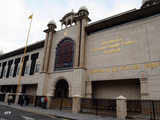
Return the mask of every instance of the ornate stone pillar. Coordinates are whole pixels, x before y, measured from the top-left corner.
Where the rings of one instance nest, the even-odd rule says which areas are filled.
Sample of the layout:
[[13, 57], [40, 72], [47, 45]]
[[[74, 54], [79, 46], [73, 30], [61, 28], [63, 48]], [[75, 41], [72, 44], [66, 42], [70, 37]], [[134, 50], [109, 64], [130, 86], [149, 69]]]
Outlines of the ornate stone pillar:
[[[48, 26], [48, 29], [44, 31], [46, 34], [45, 48], [44, 53], [43, 63], [42, 72], [47, 73], [49, 72], [49, 67], [51, 54], [52, 48], [52, 42], [54, 38], [54, 35], [56, 31], [55, 32], [56, 26], [56, 22], [55, 24], [54, 20], [53, 20], [49, 22], [47, 26]], [[43, 81], [43, 96], [46, 96], [47, 92], [48, 84], [48, 76], [49, 75], [45, 74], [45, 81]]]
[[78, 67], [83, 68], [84, 68], [85, 64], [85, 45], [86, 35], [85, 28], [90, 20], [88, 17], [89, 13], [86, 7], [81, 7], [78, 12], [77, 14], [78, 16], [76, 19], [76, 21], [79, 31], [78, 39], [76, 45], [76, 49], [75, 64], [75, 68], [80, 68]]

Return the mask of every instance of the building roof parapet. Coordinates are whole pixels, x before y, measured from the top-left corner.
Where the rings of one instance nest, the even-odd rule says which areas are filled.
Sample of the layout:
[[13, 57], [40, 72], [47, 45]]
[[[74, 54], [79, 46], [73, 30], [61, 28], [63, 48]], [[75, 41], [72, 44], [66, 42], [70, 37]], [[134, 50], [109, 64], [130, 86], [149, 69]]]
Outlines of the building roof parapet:
[[130, 11], [119, 14], [105, 19], [89, 24], [85, 29], [86, 29], [87, 34], [89, 34], [105, 29], [118, 25], [126, 23], [137, 20], [149, 17], [160, 13], [160, 3], [158, 4], [156, 4], [145, 8], [135, 9], [134, 9]]
[[[0, 60], [1, 60], [12, 57], [16, 55], [23, 54], [24, 52], [25, 47], [21, 47], [23, 48], [20, 48], [16, 50], [10, 52], [0, 55]], [[35, 43], [28, 46], [27, 47], [27, 52], [31, 52], [31, 51], [39, 49], [44, 47], [44, 42], [46, 41], [42, 40], [44, 41], [40, 41]]]

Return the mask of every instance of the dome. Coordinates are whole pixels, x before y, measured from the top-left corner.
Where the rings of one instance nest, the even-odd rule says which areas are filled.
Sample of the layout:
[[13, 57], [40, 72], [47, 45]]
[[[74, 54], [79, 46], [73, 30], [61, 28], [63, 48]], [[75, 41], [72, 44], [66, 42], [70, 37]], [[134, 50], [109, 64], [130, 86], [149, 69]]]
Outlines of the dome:
[[56, 27], [56, 22], [54, 20], [50, 20], [48, 23], [48, 25], [55, 25]]
[[85, 6], [83, 6], [79, 8], [79, 11], [83, 10], [88, 11], [87, 7]]

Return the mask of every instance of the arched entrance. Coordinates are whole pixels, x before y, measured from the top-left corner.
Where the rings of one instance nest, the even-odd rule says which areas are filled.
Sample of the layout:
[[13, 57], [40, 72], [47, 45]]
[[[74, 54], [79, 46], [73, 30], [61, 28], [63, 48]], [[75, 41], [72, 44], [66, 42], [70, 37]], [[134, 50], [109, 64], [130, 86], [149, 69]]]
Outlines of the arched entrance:
[[59, 79], [61, 80], [58, 80], [55, 86], [55, 93], [51, 103], [51, 107], [49, 108], [53, 109], [57, 109], [61, 110], [64, 109], [71, 110], [72, 108], [72, 100], [73, 99], [69, 98], [69, 86], [68, 82], [64, 79]]
[[63, 79], [59, 80], [56, 84], [55, 91], [55, 97], [58, 98], [67, 98], [69, 95], [69, 86], [67, 81]]

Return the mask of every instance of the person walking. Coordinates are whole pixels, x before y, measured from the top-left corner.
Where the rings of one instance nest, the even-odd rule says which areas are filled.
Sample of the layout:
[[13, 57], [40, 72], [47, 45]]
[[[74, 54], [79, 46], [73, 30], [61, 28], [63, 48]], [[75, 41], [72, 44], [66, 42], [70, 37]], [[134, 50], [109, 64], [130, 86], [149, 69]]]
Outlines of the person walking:
[[20, 105], [23, 106], [24, 104], [25, 96], [22, 94], [20, 101]]
[[41, 107], [44, 108], [44, 104], [45, 100], [44, 102], [44, 97], [41, 97]]
[[10, 105], [13, 99], [13, 97], [14, 96], [10, 95], [8, 97], [8, 105]]
[[48, 101], [47, 95], [44, 100], [44, 107], [46, 110]]

